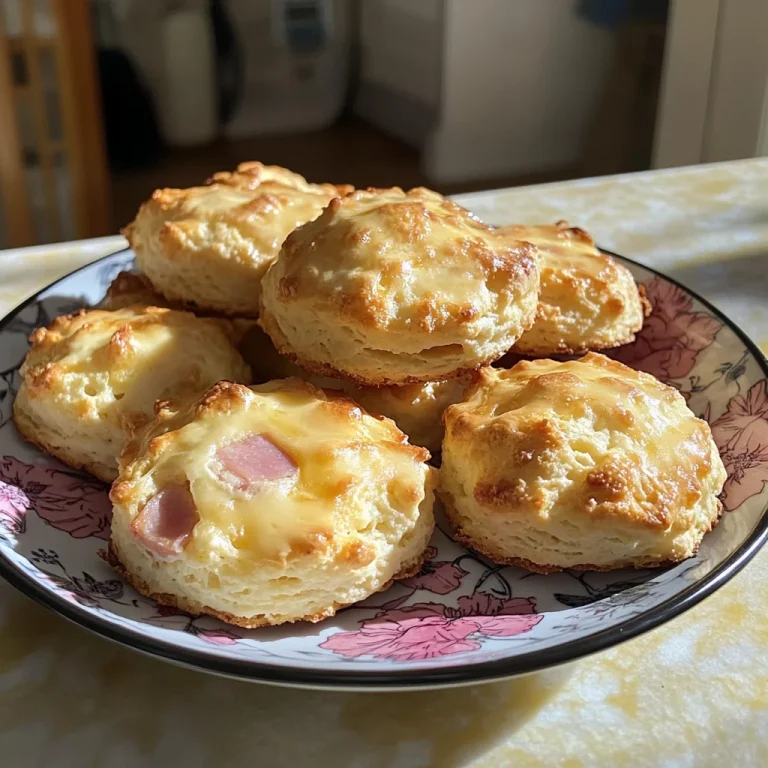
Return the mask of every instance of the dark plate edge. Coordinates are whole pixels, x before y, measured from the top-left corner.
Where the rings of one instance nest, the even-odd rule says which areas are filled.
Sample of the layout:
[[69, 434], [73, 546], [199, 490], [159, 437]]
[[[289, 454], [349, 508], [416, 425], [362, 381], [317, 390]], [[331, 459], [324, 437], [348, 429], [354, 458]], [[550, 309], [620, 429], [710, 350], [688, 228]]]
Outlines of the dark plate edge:
[[[343, 671], [302, 669], [297, 670], [263, 662], [221, 659], [190, 649], [181, 649], [163, 641], [149, 639], [124, 627], [112, 626], [40, 586], [25, 573], [0, 556], [0, 576], [25, 595], [79, 626], [126, 647], [187, 667], [241, 680], [297, 687], [372, 690], [434, 688], [483, 683], [532, 673], [571, 662], [602, 651], [650, 631], [688, 610], [710, 595], [744, 568], [768, 539], [768, 504], [750, 535], [732, 555], [702, 579], [649, 611], [622, 624], [555, 647], [527, 653], [512, 658], [426, 670], [404, 668], [385, 672], [371, 670]], [[768, 379], [768, 361], [759, 348], [745, 333], [710, 302], [674, 279], [653, 268], [605, 249], [600, 249], [605, 253], [645, 270], [677, 286], [703, 305], [733, 331], [757, 361], [764, 374]], [[37, 300], [42, 293], [95, 264], [130, 250], [126, 248], [99, 258], [67, 274], [39, 291], [11, 310], [0, 322], [0, 333], [15, 315]]]

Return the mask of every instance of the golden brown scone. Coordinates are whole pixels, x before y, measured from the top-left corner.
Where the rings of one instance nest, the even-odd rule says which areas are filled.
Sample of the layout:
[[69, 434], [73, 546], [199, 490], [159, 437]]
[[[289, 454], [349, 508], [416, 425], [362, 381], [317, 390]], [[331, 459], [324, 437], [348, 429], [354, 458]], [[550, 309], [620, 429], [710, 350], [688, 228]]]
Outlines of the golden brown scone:
[[201, 319], [191, 314], [153, 307], [134, 307], [113, 311], [91, 310], [57, 318], [50, 327], [37, 329], [30, 338], [32, 345], [21, 368], [22, 383], [14, 403], [14, 421], [23, 437], [75, 468], [83, 468], [107, 482], [117, 476], [117, 457], [133, 430], [153, 419], [156, 400], [180, 402], [197, 397], [221, 379], [249, 382], [250, 371], [234, 347], [226, 328], [220, 322]]
[[129, 446], [121, 462], [121, 472], [110, 493], [114, 506], [110, 544], [110, 559], [140, 592], [195, 614], [205, 613], [248, 628], [304, 620], [317, 621], [388, 586], [393, 578], [411, 574], [420, 566], [433, 529], [433, 493], [437, 472], [426, 464], [428, 452], [411, 445], [391, 421], [372, 417], [341, 393], [328, 393], [296, 378], [249, 387], [221, 381], [192, 409], [157, 422]]
[[262, 276], [276, 256], [285, 237], [297, 226], [318, 216], [331, 199], [352, 188], [310, 184], [302, 177], [280, 167], [249, 163], [234, 173], [216, 174], [209, 185], [184, 189], [158, 189], [141, 207], [135, 220], [123, 231], [136, 254], [137, 265], [156, 290], [168, 299], [208, 313], [253, 317], [257, 315]]
[[333, 200], [318, 219], [299, 228], [287, 238], [278, 258], [264, 278], [260, 322], [280, 352], [314, 373], [348, 379], [362, 385], [398, 385], [445, 379], [468, 372], [501, 356], [532, 323], [537, 309], [538, 277], [534, 246], [502, 237], [457, 205], [426, 189], [414, 189], [407, 193], [397, 189], [359, 191]]
[[433, 454], [440, 453], [444, 432], [442, 416], [447, 407], [460, 401], [472, 375], [465, 374], [459, 377], [445, 380], [406, 385], [399, 387], [361, 387], [347, 382], [345, 388], [346, 393], [370, 412], [382, 415], [393, 420], [402, 431], [408, 435], [411, 443], [427, 448]]
[[440, 381], [398, 386], [370, 387], [357, 385], [352, 382], [313, 374], [293, 363], [278, 353], [268, 336], [257, 326], [248, 330], [240, 347], [242, 354], [251, 367], [255, 382], [265, 382], [275, 379], [298, 377], [318, 387], [342, 391], [365, 408], [369, 413], [381, 415], [393, 420], [399, 428], [408, 436], [411, 443], [425, 448], [434, 455], [440, 451], [443, 434], [442, 414], [447, 406], [459, 401], [469, 381], [470, 375]]
[[629, 270], [598, 250], [591, 236], [583, 230], [570, 227], [567, 222], [561, 221], [553, 225], [531, 226], [508, 226], [498, 230], [499, 234], [534, 243], [538, 248], [538, 259], [541, 279], [538, 315], [532, 327], [517, 340], [511, 351], [517, 354], [542, 357], [554, 354], [577, 354], [592, 350], [612, 348], [633, 341], [650, 309], [642, 288], [638, 288]]
[[592, 352], [579, 360], [566, 362], [546, 360], [519, 363], [510, 370], [483, 369], [475, 376], [462, 402], [446, 409], [441, 474], [441, 495], [457, 539], [499, 563], [511, 563], [544, 573], [568, 568], [604, 570], [627, 567], [655, 567], [685, 559], [696, 554], [702, 537], [717, 523], [722, 508], [718, 499], [727, 475], [707, 423], [693, 416], [679, 392], [648, 375]]
[[97, 308], [111, 311], [133, 306], [147, 306], [164, 307], [183, 310], [183, 305], [169, 301], [155, 290], [147, 278], [143, 275], [127, 271], [121, 271], [110, 284], [104, 297]]
[[241, 347], [243, 357], [251, 367], [254, 383], [265, 383], [272, 380], [297, 377], [309, 382], [318, 387], [339, 390], [343, 390], [345, 384], [342, 380], [315, 375], [281, 355], [276, 349], [270, 338], [258, 324], [253, 324], [243, 336]]
[[[163, 307], [181, 311], [187, 311], [182, 303], [171, 301], [155, 292], [150, 282], [141, 274], [124, 271], [119, 273], [110, 285], [105, 296], [98, 305], [98, 309], [115, 310], [130, 307], [138, 308], [145, 307]], [[219, 313], [204, 313], [199, 311], [192, 313], [216, 322], [225, 331], [240, 353], [245, 357], [243, 342], [251, 332], [257, 331], [263, 336], [263, 332], [258, 326], [255, 318], [222, 317]]]

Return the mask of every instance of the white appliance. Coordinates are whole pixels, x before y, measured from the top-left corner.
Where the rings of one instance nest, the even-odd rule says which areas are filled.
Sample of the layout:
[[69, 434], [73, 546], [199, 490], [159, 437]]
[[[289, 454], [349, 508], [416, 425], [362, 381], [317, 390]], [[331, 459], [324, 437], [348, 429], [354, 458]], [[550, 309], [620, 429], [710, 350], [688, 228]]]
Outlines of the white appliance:
[[227, 0], [226, 8], [241, 48], [243, 60], [241, 97], [232, 117], [224, 127], [224, 134], [230, 138], [243, 138], [262, 134], [311, 131], [321, 129], [334, 121], [342, 108], [346, 94], [349, 65], [351, 0]]
[[188, 6], [178, 5], [161, 18], [161, 42], [164, 64], [163, 70], [164, 98], [158, 101], [163, 133], [169, 144], [177, 146], [194, 146], [211, 142], [217, 135], [217, 109], [215, 83], [213, 34], [206, 6]]

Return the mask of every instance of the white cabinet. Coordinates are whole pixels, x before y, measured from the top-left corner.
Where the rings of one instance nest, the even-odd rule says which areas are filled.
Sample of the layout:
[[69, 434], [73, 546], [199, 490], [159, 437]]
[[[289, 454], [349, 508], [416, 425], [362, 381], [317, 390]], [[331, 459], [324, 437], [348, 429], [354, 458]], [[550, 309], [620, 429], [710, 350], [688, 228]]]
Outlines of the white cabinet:
[[366, 0], [362, 5], [361, 31], [362, 63], [358, 112], [373, 123], [423, 149], [423, 167], [431, 178], [439, 182], [458, 182], [573, 167], [580, 158], [589, 119], [614, 53], [615, 33], [596, 27], [577, 15], [577, 0]]
[[768, 2], [764, 0], [671, 0], [670, 26], [665, 53], [664, 70], [654, 144], [654, 167], [659, 168], [754, 157], [768, 154], [768, 44]]

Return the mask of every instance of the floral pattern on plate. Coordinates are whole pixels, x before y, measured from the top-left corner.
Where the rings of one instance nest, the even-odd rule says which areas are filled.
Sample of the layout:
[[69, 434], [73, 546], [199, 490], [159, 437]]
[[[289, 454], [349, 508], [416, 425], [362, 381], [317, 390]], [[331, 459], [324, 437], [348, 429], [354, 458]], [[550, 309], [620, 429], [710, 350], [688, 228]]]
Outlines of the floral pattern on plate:
[[667, 381], [684, 395], [693, 411], [710, 422], [729, 474], [722, 500], [728, 514], [703, 544], [698, 557], [663, 571], [534, 574], [512, 567], [494, 565], [449, 539], [441, 518], [421, 572], [321, 623], [249, 630], [231, 627], [209, 617], [194, 617], [141, 596], [114, 573], [100, 556], [108, 537], [110, 509], [106, 485], [56, 462], [20, 440], [9, 418], [29, 332], [62, 313], [98, 303], [115, 273], [130, 264], [130, 254], [120, 253], [89, 266], [52, 286], [33, 302], [8, 316], [0, 331], [0, 568], [13, 581], [78, 621], [119, 640], [212, 670], [227, 662], [227, 673], [255, 679], [271, 679], [269, 670], [282, 669], [298, 685], [307, 673], [334, 671], [336, 684], [365, 684], [370, 673], [395, 671], [406, 683], [410, 675], [460, 668], [465, 679], [472, 679], [474, 665], [500, 662], [517, 671], [526, 671], [525, 660], [550, 651], [564, 661], [580, 641], [580, 653], [599, 647], [592, 638], [613, 631], [613, 643], [642, 623], [644, 627], [663, 620], [662, 608], [698, 590], [719, 569], [729, 567], [748, 538], [763, 535], [768, 479], [768, 393], [764, 363], [728, 323], [673, 282], [628, 262], [655, 309], [634, 342], [613, 352], [615, 358]]

